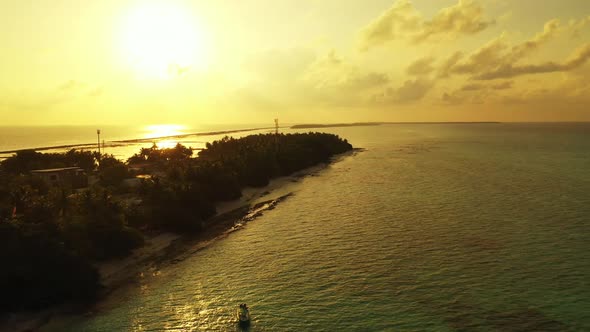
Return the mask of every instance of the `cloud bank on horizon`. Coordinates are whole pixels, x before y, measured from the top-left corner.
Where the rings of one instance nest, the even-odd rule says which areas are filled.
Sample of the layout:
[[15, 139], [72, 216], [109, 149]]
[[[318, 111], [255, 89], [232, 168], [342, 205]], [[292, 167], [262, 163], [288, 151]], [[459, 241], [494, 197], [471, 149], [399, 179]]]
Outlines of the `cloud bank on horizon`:
[[[555, 4], [540, 4], [536, 1], [414, 0], [337, 1], [251, 0], [231, 4], [212, 1], [194, 2], [183, 0], [171, 0], [205, 26], [210, 43], [197, 46], [212, 54], [208, 63], [183, 67], [182, 74], [159, 79], [140, 77], [122, 61], [115, 41], [121, 32], [118, 23], [140, 0], [124, 6], [113, 0], [97, 1], [84, 8], [72, 0], [65, 1], [67, 6], [55, 8], [49, 0], [40, 0], [37, 12], [15, 0], [10, 0], [7, 11], [0, 16], [6, 28], [0, 33], [0, 44], [5, 48], [0, 63], [0, 98], [0, 115], [9, 124], [88, 124], [97, 122], [93, 114], [100, 112], [103, 123], [148, 122], [267, 122], [278, 115], [287, 122], [398, 121], [590, 121], [590, 1], [565, 0]], [[22, 30], [41, 15], [37, 29]], [[79, 15], [66, 24], [62, 18], [74, 13]], [[179, 64], [170, 62], [167, 68], [177, 68]], [[22, 36], [15, 36], [14, 31], [23, 31]]]

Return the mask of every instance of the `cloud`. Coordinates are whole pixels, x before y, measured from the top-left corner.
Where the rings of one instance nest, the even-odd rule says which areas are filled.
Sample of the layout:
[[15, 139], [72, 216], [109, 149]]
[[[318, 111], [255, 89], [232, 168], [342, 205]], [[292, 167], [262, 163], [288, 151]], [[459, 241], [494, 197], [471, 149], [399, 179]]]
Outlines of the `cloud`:
[[512, 81], [506, 81], [502, 82], [494, 84], [491, 85], [491, 88], [495, 90], [504, 90], [512, 88], [514, 82]]
[[531, 38], [519, 44], [509, 45], [505, 33], [490, 41], [466, 57], [460, 52], [454, 53], [441, 64], [437, 70], [439, 78], [445, 78], [454, 75], [467, 75], [476, 80], [484, 80], [507, 79], [525, 75], [570, 71], [585, 64], [590, 56], [590, 44], [583, 45], [579, 48], [566, 60], [560, 63], [553, 61], [549, 61], [539, 64], [522, 64], [527, 58], [553, 39], [567, 28], [562, 26], [556, 18], [545, 23], [543, 30]]
[[390, 78], [387, 73], [372, 71], [354, 64], [342, 57], [334, 50], [319, 55], [308, 49], [275, 49], [254, 55], [244, 65], [250, 75], [243, 85], [233, 89], [235, 93], [229, 94], [236, 104], [245, 105], [253, 108], [276, 109], [282, 107], [311, 107], [319, 105], [323, 107], [346, 107], [364, 105], [375, 91], [382, 89], [390, 83]]
[[431, 80], [422, 78], [417, 78], [419, 79], [405, 81], [402, 86], [395, 88], [390, 87], [375, 95], [372, 98], [375, 103], [406, 103], [415, 102], [423, 99], [434, 86], [435, 82]]
[[417, 60], [408, 66], [406, 70], [406, 74], [414, 76], [427, 75], [434, 71], [434, 67], [432, 65], [435, 59], [432, 57], [426, 57]]
[[539, 74], [561, 72], [569, 71], [580, 67], [586, 63], [590, 57], [590, 42], [578, 48], [569, 58], [569, 59], [561, 63], [557, 63], [552, 61], [541, 64], [515, 65], [505, 63], [493, 70], [487, 71], [481, 74], [475, 76], [475, 79], [482, 80], [491, 80], [503, 78], [511, 78], [524, 75]]
[[[375, 71], [356, 65], [332, 50], [322, 55], [315, 55], [314, 61], [296, 59], [304, 56], [308, 52], [288, 52], [275, 50], [261, 55], [261, 59], [251, 62], [259, 65], [249, 67], [255, 70], [257, 79], [242, 87], [232, 98], [239, 98], [238, 102], [246, 104], [253, 108], [270, 109], [279, 109], [283, 107], [336, 107], [341, 108], [379, 106], [397, 104], [406, 104], [419, 101], [425, 98], [435, 85], [435, 81], [427, 77], [435, 70], [432, 64], [435, 58], [429, 57], [419, 59], [409, 66], [408, 71], [415, 74], [414, 78], [405, 80], [398, 86], [393, 85], [392, 77], [388, 73]], [[272, 53], [272, 61], [267, 59]], [[269, 64], [263, 67], [262, 63]]]
[[465, 35], [474, 34], [484, 30], [495, 22], [493, 21], [486, 21], [484, 15], [482, 7], [478, 4], [471, 0], [460, 0], [455, 5], [441, 10], [433, 17], [431, 21], [424, 21], [422, 30], [415, 38], [415, 42], [421, 42], [426, 40], [433, 36], [444, 34], [458, 35], [465, 34]]
[[390, 81], [389, 76], [383, 73], [373, 72], [367, 72], [365, 73], [357, 69], [350, 72], [345, 80], [341, 86], [351, 89], [358, 89], [362, 90], [381, 86], [388, 83]]
[[590, 26], [590, 16], [577, 20], [570, 20], [569, 24], [569, 28], [571, 32], [572, 37], [577, 38], [581, 37], [581, 32], [586, 30], [585, 29], [589, 26]]
[[459, 61], [464, 57], [463, 53], [458, 51], [453, 54], [442, 63], [439, 67], [437, 71], [437, 76], [440, 78], [446, 78], [450, 76], [452, 70]]
[[539, 47], [547, 42], [558, 34], [560, 27], [560, 21], [556, 18], [545, 23], [544, 30], [536, 35], [531, 39], [525, 42], [512, 47], [509, 57], [506, 61], [517, 61], [522, 58], [536, 51]]
[[468, 84], [461, 87], [461, 88], [451, 92], [443, 92], [441, 99], [444, 104], [448, 105], [471, 104], [478, 104], [491, 103], [495, 102], [498, 98], [497, 94], [490, 94], [489, 86], [478, 84]]
[[458, 97], [459, 94], [485, 92], [489, 96], [490, 91], [499, 90], [507, 90], [513, 87], [513, 81], [505, 81], [500, 83], [492, 84], [486, 84], [478, 82], [479, 83], [469, 83], [464, 85], [458, 90], [451, 94], [455, 97]]
[[[541, 52], [543, 48], [560, 37], [574, 31], [574, 27], [582, 26], [582, 20], [564, 26], [557, 18], [545, 22], [542, 30], [523, 41], [515, 43], [508, 40], [508, 33], [503, 33], [470, 53], [455, 52], [440, 60], [434, 62], [436, 80], [446, 79], [455, 76], [465, 76], [467, 81], [456, 87], [457, 80], [453, 78], [452, 83], [446, 85], [447, 91], [443, 90], [439, 96], [444, 105], [468, 104], [509, 105], [527, 105], [541, 108], [543, 101], [554, 104], [560, 101], [578, 107], [589, 100], [587, 96], [590, 92], [590, 80], [583, 78], [582, 72], [589, 73], [586, 66], [590, 58], [590, 43], [580, 45], [567, 57], [561, 60], [533, 61], [531, 57]], [[562, 73], [563, 75], [555, 76], [558, 80], [522, 80], [516, 87], [514, 79], [526, 75], [545, 74], [547, 73]]]
[[547, 109], [548, 105], [565, 104], [569, 105], [576, 109], [586, 109], [590, 99], [590, 67], [584, 67], [579, 70], [567, 72], [555, 79], [549, 81], [540, 79], [536, 80], [531, 79], [521, 82], [519, 88], [514, 88], [514, 81], [510, 80], [495, 82], [486, 81], [470, 82], [453, 91], [446, 91], [441, 96], [441, 101], [445, 104], [480, 104], [505, 105], [527, 105], [532, 108], [542, 108]]
[[398, 0], [388, 9], [376, 19], [361, 30], [360, 50], [366, 51], [374, 47], [380, 46], [394, 40], [409, 40], [414, 43], [419, 43], [441, 36], [455, 38], [460, 35], [472, 35], [484, 30], [494, 23], [485, 19], [482, 7], [472, 0], [459, 0], [455, 5], [442, 9], [430, 20], [424, 19], [409, 0]]
[[[498, 99], [498, 103], [511, 104], [518, 104], [535, 105], [536, 108], [549, 108], [555, 111], [555, 105], [559, 105], [560, 110], [580, 109], [587, 113], [587, 106], [590, 102], [590, 68], [578, 74], [569, 73], [565, 75], [559, 80], [555, 82], [550, 86], [545, 85], [535, 88], [526, 89], [503, 97]], [[569, 105], [564, 109], [563, 105]]]
[[464, 85], [457, 91], [454, 93], [456, 94], [460, 92], [468, 92], [466, 93], [473, 92], [481, 91], [498, 90], [506, 90], [512, 88], [513, 84], [513, 81], [505, 81], [500, 83], [490, 84], [485, 84], [480, 82], [474, 83], [469, 83]]
[[362, 69], [346, 61], [338, 56], [333, 49], [325, 56], [319, 58], [307, 68], [303, 77], [309, 84], [318, 89], [331, 89], [346, 90], [347, 93], [366, 90], [385, 85], [390, 81], [389, 77], [385, 74]]
[[365, 51], [372, 47], [381, 45], [395, 39], [403, 38], [406, 34], [420, 29], [423, 23], [420, 13], [414, 7], [410, 1], [406, 0], [398, 0], [387, 10], [379, 17], [361, 31], [361, 50]]
[[463, 95], [461, 95], [459, 91], [455, 91], [450, 93], [446, 92], [442, 95], [441, 99], [444, 104], [451, 105], [456, 105], [463, 104], [467, 102], [469, 98]]
[[448, 64], [446, 70], [445, 70], [447, 74], [471, 74], [476, 73], [486, 68], [493, 68], [499, 65], [502, 61], [502, 57], [505, 55], [504, 52], [508, 47], [505, 41], [505, 36], [503, 35], [492, 40], [474, 52], [466, 59], [460, 62], [457, 54], [453, 54], [447, 61]]
[[459, 104], [463, 103], [464, 99], [453, 94], [451, 94], [447, 92], [446, 92], [442, 95], [441, 99], [444, 103], [451, 104]]
[[[511, 92], [507, 92], [513, 87], [513, 81], [505, 81], [496, 83], [480, 82], [472, 82], [465, 84], [461, 87], [451, 92], [443, 92], [441, 99], [444, 104], [451, 104], [455, 105], [468, 103], [473, 104], [494, 103], [509, 98]], [[501, 93], [501, 91], [508, 91], [505, 93]]]
[[433, 86], [435, 84], [431, 81], [426, 79], [418, 79], [414, 80], [407, 80], [396, 92], [398, 101], [403, 102], [408, 102], [412, 101], [421, 100]]
[[485, 87], [484, 85], [476, 83], [472, 83], [470, 84], [464, 85], [461, 89], [461, 91], [475, 91], [484, 89]]

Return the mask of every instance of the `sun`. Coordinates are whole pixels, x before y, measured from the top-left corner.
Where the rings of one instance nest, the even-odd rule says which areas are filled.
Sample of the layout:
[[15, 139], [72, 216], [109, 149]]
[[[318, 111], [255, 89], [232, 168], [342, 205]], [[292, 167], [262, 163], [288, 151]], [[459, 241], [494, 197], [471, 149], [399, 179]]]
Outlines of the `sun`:
[[173, 5], [171, 1], [145, 3], [131, 10], [125, 21], [122, 42], [125, 56], [140, 76], [146, 77], [166, 79], [185, 75], [192, 67], [200, 67], [205, 65], [205, 50], [203, 33], [195, 17], [191, 16], [190, 12], [184, 8]]

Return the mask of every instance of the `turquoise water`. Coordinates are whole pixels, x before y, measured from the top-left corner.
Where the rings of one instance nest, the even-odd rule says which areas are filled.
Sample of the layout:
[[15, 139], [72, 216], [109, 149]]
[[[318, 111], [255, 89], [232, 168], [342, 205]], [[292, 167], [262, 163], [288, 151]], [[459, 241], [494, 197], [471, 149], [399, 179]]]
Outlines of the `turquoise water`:
[[484, 124], [480, 125], [396, 125], [324, 129], [347, 138], [354, 146], [366, 148], [291, 186], [295, 194], [237, 232], [176, 264], [149, 271], [135, 284], [113, 294], [88, 315], [67, 320], [53, 331], [239, 331], [232, 315], [237, 304], [247, 302], [252, 309], [254, 331], [590, 331], [590, 254], [587, 247], [590, 230], [590, 124]]

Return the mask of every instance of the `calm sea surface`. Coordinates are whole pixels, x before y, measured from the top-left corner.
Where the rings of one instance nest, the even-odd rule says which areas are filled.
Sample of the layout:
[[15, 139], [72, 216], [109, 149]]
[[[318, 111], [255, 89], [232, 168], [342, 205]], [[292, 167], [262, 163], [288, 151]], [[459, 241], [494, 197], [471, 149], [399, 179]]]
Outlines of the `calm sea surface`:
[[[243, 130], [248, 129], [273, 127], [269, 124], [231, 125], [210, 125], [190, 126], [170, 124], [142, 126], [100, 126], [101, 134], [100, 138], [102, 153], [111, 154], [120, 159], [126, 159], [145, 147], [150, 147], [155, 143], [161, 148], [169, 148], [179, 143], [196, 149], [203, 148], [207, 142], [219, 139], [228, 134], [218, 132]], [[0, 126], [0, 160], [11, 156], [15, 150], [42, 148], [41, 152], [64, 152], [72, 148], [79, 150], [96, 151], [98, 143], [97, 128], [88, 126], [51, 126], [29, 127], [12, 127]], [[240, 136], [253, 133], [253, 131], [232, 133], [233, 136]], [[269, 132], [269, 129], [254, 131], [254, 133], [262, 133]], [[183, 137], [170, 137], [175, 135], [180, 135]], [[128, 141], [138, 139], [142, 141]]]
[[233, 234], [179, 263], [147, 274], [136, 284], [115, 292], [92, 313], [52, 327], [54, 331], [237, 331], [233, 309], [243, 301], [250, 305], [254, 320], [250, 331], [590, 331], [590, 124], [476, 124], [470, 125], [396, 125], [324, 129], [349, 139], [353, 145], [367, 150], [343, 159], [292, 186], [296, 194]]

